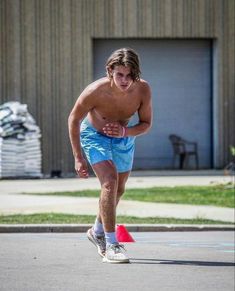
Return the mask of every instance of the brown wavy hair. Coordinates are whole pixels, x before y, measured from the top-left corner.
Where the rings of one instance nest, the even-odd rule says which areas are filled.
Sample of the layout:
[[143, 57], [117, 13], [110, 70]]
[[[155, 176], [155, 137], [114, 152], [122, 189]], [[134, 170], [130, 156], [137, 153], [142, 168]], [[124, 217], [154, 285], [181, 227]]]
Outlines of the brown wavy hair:
[[112, 76], [110, 72], [110, 69], [114, 69], [115, 66], [125, 66], [125, 67], [129, 66], [131, 69], [131, 76], [133, 81], [139, 81], [141, 72], [140, 69], [140, 64], [138, 55], [133, 49], [129, 48], [120, 48], [112, 53], [110, 57], [108, 59], [106, 63], [106, 67], [107, 75], [111, 80]]

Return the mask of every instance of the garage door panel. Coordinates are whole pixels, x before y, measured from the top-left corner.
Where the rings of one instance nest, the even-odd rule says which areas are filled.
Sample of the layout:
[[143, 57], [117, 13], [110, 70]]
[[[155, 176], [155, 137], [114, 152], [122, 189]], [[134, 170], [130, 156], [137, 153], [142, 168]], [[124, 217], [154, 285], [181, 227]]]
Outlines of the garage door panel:
[[174, 133], [180, 135], [186, 139], [197, 141], [199, 146], [200, 168], [210, 168], [212, 158], [211, 129], [211, 44], [209, 40], [139, 40], [129, 39], [125, 40], [113, 39], [108, 40], [94, 40], [94, 80], [105, 75], [104, 63], [109, 55], [118, 48], [123, 47], [131, 47], [139, 53], [141, 61], [141, 65], [142, 77], [148, 81], [152, 89], [154, 118], [152, 129], [147, 135], [141, 136], [136, 139], [136, 150], [134, 164], [134, 168], [138, 169], [169, 168], [172, 166], [172, 150], [168, 135]]

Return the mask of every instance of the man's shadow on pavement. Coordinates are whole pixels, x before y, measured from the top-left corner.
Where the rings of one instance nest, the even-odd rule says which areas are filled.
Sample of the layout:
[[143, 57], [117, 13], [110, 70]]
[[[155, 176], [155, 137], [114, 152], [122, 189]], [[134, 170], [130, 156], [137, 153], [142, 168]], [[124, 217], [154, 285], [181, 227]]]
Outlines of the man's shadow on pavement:
[[204, 261], [200, 261], [182, 260], [175, 260], [157, 259], [148, 259], [130, 258], [130, 263], [133, 264], [159, 264], [178, 265], [182, 265], [201, 266], [220, 267], [225, 267], [223, 266], [230, 267], [234, 267], [235, 265], [235, 263], [229, 262], [222, 262]]

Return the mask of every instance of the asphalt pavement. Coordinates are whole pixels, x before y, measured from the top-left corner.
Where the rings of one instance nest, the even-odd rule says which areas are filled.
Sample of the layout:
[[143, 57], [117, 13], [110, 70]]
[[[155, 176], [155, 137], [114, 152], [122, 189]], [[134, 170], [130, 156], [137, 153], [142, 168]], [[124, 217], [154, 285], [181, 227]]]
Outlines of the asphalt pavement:
[[[220, 231], [220, 226], [207, 227], [206, 231], [196, 231], [204, 226], [153, 226], [129, 225], [128, 229], [135, 241], [134, 243], [124, 243], [130, 258], [130, 264], [111, 264], [103, 263], [98, 255], [95, 247], [87, 240], [85, 232], [89, 226], [85, 225], [28, 225], [11, 225], [8, 230], [12, 233], [0, 233], [0, 291], [89, 291], [123, 290], [134, 291], [153, 291], [157, 290], [166, 291], [171, 290], [178, 291], [230, 291], [234, 290], [234, 231], [234, 227], [225, 231]], [[92, 177], [86, 180], [74, 178], [70, 179], [7, 180], [0, 181], [0, 214], [19, 213], [23, 214], [53, 211], [60, 212], [65, 208], [65, 212], [74, 210], [78, 214], [82, 211], [96, 213], [98, 200], [89, 200], [85, 201], [81, 198], [64, 197], [40, 196], [31, 195], [28, 193], [71, 191], [90, 189], [99, 189], [99, 184], [96, 178]], [[231, 181], [231, 177], [226, 176], [220, 171], [185, 171], [161, 172], [133, 172], [126, 187], [133, 188], [164, 186], [225, 184]], [[139, 204], [132, 201], [125, 201], [131, 204], [120, 204], [119, 213], [126, 210], [126, 216], [131, 214], [142, 217], [146, 215], [180, 217], [200, 215], [204, 217], [208, 215], [217, 220], [234, 221], [234, 209], [219, 207], [215, 209], [208, 207], [204, 208], [181, 205], [175, 205], [156, 203]]]
[[136, 242], [124, 244], [130, 257], [130, 264], [111, 264], [103, 263], [97, 253], [96, 249], [87, 239], [85, 233], [81, 234], [56, 233], [44, 234], [0, 234], [0, 291], [49, 291], [53, 290], [68, 291], [104, 291], [108, 290], [117, 291], [123, 290], [134, 291], [153, 291], [157, 290], [166, 291], [171, 290], [178, 291], [234, 291], [234, 232], [217, 232], [177, 232], [131, 233]]

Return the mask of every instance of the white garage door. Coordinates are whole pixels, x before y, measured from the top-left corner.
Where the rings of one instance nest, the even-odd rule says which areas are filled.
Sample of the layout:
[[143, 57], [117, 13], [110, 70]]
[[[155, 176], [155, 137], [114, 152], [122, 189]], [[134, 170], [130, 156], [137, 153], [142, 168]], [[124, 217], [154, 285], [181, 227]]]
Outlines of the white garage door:
[[[104, 64], [106, 60], [113, 51], [122, 47], [130, 47], [136, 50], [140, 56], [141, 64], [142, 78], [148, 81], [152, 89], [154, 117], [152, 130], [146, 135], [138, 137], [136, 143], [136, 149], [134, 163], [134, 169], [158, 169], [171, 168], [173, 153], [169, 138], [169, 134], [177, 134], [188, 140], [194, 141], [198, 141], [199, 161], [199, 168], [211, 168], [212, 164], [212, 114], [211, 110], [212, 106], [211, 75], [211, 42], [208, 40], [141, 40], [129, 39], [125, 40], [121, 39], [101, 40], [94, 40], [94, 79], [104, 76], [105, 72]], [[190, 164], [193, 166], [193, 159]]]

